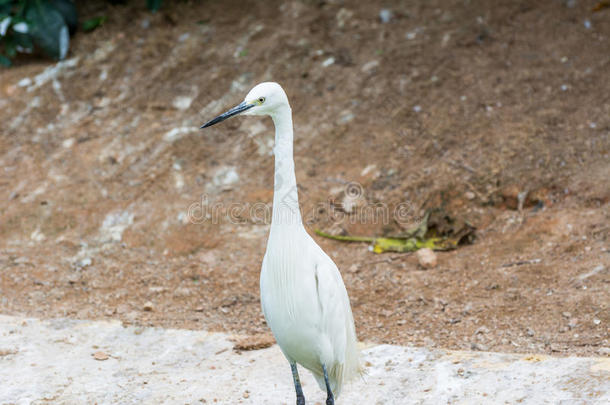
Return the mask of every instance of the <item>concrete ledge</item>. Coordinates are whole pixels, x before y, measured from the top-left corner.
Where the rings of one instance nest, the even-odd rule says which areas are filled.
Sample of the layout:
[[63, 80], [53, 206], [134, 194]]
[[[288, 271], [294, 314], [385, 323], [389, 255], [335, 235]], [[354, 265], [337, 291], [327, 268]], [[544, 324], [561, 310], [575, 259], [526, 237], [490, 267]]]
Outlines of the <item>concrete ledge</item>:
[[[119, 321], [79, 321], [67, 319], [38, 320], [0, 315], [0, 404], [195, 404], [208, 403], [231, 404], [293, 404], [295, 400], [289, 366], [276, 346], [263, 350], [235, 353], [228, 334], [153, 328], [123, 327]], [[363, 350], [368, 373], [364, 380], [355, 381], [348, 385], [339, 399], [338, 404], [601, 404], [610, 403], [610, 358], [558, 358], [534, 355], [450, 351], [376, 344]], [[306, 397], [310, 404], [323, 404], [325, 397], [309, 373], [300, 369]]]

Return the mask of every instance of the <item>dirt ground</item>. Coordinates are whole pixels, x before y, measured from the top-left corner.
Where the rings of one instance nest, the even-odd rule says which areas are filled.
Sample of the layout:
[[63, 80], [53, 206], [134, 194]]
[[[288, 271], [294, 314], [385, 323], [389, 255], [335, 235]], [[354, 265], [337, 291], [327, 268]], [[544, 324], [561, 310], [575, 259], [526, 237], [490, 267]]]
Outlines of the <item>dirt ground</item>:
[[[117, 318], [129, 324], [225, 331], [262, 339], [269, 334], [260, 310], [258, 278], [269, 225], [265, 223], [273, 192], [272, 122], [268, 119], [236, 118], [202, 132], [200, 124], [240, 102], [252, 85], [269, 79], [283, 84], [294, 111], [296, 166], [301, 205], [308, 229], [355, 235], [392, 235], [416, 223], [426, 208], [442, 207], [453, 216], [477, 227], [475, 243], [438, 254], [438, 266], [424, 271], [413, 254], [372, 254], [365, 244], [348, 244], [315, 237], [341, 269], [352, 303], [360, 340], [431, 347], [572, 355], [608, 355], [610, 344], [610, 211], [610, 8], [592, 11], [598, 1], [297, 1], [293, 2], [227, 1], [219, 2], [167, 2], [161, 11], [151, 15], [139, 2], [117, 7], [105, 2], [79, 2], [82, 19], [107, 14], [107, 23], [92, 33], [73, 36], [68, 60], [59, 64], [34, 56], [20, 58], [14, 68], [0, 70], [0, 312], [40, 317]], [[358, 205], [349, 215], [337, 208], [336, 202], [356, 187]], [[386, 208], [387, 218], [364, 218], [362, 209], [373, 206]]]

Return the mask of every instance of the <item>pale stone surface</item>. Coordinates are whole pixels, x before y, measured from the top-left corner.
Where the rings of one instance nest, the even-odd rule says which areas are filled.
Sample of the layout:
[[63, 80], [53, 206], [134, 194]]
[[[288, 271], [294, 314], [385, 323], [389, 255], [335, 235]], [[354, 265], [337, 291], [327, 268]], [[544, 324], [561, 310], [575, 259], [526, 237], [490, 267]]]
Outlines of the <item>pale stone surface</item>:
[[[188, 404], [212, 403], [227, 404], [294, 404], [294, 397], [290, 369], [277, 346], [238, 354], [232, 350], [233, 345], [227, 334], [153, 328], [123, 327], [119, 321], [79, 321], [63, 319], [46, 320], [28, 319], [0, 315], [0, 404], [21, 404], [42, 403], [65, 404], [95, 403], [100, 404]], [[368, 375], [347, 385], [337, 404], [601, 404], [610, 402], [610, 358], [555, 358], [546, 356], [463, 352], [385, 345], [373, 345], [363, 350]], [[324, 395], [307, 371], [300, 371], [308, 404], [324, 403]]]

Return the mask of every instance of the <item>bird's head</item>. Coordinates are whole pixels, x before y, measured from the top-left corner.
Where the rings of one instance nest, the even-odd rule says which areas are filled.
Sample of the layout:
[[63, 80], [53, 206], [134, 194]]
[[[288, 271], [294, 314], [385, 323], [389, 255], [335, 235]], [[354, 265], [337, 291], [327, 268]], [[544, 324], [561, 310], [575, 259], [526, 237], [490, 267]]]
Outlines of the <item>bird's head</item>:
[[201, 128], [205, 128], [225, 120], [231, 117], [239, 114], [250, 115], [268, 115], [272, 116], [282, 109], [289, 108], [288, 99], [283, 89], [278, 83], [272, 82], [265, 82], [259, 84], [252, 88], [245, 98], [243, 102], [224, 113], [202, 125]]

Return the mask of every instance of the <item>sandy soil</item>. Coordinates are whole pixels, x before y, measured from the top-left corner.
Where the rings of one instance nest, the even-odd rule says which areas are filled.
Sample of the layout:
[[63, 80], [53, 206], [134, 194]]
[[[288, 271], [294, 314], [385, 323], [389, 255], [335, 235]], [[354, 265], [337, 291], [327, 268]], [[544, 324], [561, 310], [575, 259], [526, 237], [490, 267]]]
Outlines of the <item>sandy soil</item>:
[[[293, 107], [296, 134], [295, 153], [301, 204], [308, 228], [347, 234], [390, 235], [416, 224], [425, 209], [438, 207], [477, 227], [475, 244], [438, 254], [438, 267], [423, 271], [413, 254], [373, 254], [363, 245], [316, 239], [339, 265], [351, 298], [360, 340], [443, 348], [586, 355], [608, 355], [610, 315], [609, 185], [610, 167], [610, 9], [593, 12], [596, 1], [559, 2], [472, 1], [366, 2], [175, 2], [153, 16], [139, 5], [112, 6], [106, 2], [81, 2], [81, 18], [107, 14], [107, 24], [90, 34], [78, 33], [73, 39], [69, 60], [57, 65], [34, 56], [18, 60], [17, 67], [0, 70], [0, 312], [41, 317], [118, 318], [125, 323], [223, 331], [264, 337], [269, 333], [260, 310], [257, 279], [268, 230], [264, 220], [272, 198], [272, 124], [269, 119], [236, 119], [202, 132], [201, 123], [239, 102], [254, 83], [274, 79], [285, 86]], [[357, 189], [357, 208], [347, 215], [336, 203]], [[388, 219], [363, 215], [370, 206], [384, 207]], [[390, 22], [381, 22], [380, 10], [391, 10]]]

